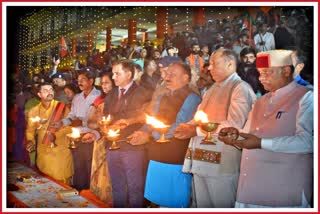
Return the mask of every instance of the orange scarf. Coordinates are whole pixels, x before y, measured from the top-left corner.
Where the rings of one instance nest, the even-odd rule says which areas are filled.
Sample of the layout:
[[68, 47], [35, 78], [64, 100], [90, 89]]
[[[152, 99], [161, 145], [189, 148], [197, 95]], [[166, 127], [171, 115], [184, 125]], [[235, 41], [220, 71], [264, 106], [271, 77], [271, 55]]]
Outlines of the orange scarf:
[[[199, 72], [202, 72], [204, 63], [204, 61], [198, 54], [199, 66]], [[190, 61], [190, 65], [192, 65], [196, 66], [195, 59], [194, 55], [192, 54], [191, 53], [189, 57]]]

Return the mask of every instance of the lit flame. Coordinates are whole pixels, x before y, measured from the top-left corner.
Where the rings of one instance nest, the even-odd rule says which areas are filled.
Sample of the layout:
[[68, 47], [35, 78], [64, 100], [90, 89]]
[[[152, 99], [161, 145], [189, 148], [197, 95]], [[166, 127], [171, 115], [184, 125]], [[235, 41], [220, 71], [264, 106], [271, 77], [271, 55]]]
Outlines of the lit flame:
[[196, 122], [207, 123], [209, 122], [207, 114], [201, 110], [200, 110], [198, 111], [197, 111], [194, 117], [194, 119]]
[[80, 136], [80, 131], [76, 128], [72, 128], [72, 132], [71, 137], [74, 138], [79, 138]]
[[109, 122], [111, 118], [110, 113], [107, 118], [104, 116], [103, 115], [102, 120], [103, 122], [108, 121]]
[[119, 136], [119, 133], [120, 129], [115, 130], [115, 131], [111, 129], [109, 129], [108, 134], [109, 137], [114, 137]]
[[32, 118], [30, 118], [31, 122], [38, 122], [42, 119], [38, 116]]
[[155, 128], [166, 128], [170, 126], [166, 125], [162, 122], [153, 117], [146, 115], [146, 123], [153, 126]]

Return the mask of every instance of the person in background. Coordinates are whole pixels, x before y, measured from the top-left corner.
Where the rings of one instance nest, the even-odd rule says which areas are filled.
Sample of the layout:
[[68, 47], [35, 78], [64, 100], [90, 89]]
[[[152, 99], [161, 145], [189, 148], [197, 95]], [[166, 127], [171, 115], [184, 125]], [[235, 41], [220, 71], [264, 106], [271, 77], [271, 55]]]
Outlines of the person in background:
[[198, 43], [193, 43], [191, 47], [191, 53], [185, 60], [186, 64], [190, 65], [191, 69], [196, 70], [194, 71], [198, 74], [202, 71], [204, 62], [203, 58], [200, 55], [200, 47]]
[[56, 74], [52, 76], [52, 81], [55, 92], [55, 100], [60, 101], [66, 103], [68, 103], [68, 100], [65, 93], [64, 92], [64, 86], [65, 86], [67, 82], [66, 81], [66, 75], [62, 73], [56, 73]]
[[201, 57], [203, 58], [204, 62], [205, 63], [209, 63], [210, 54], [209, 53], [209, 47], [206, 43], [205, 45], [202, 45], [201, 48]]
[[300, 74], [304, 72], [306, 68], [305, 64], [307, 60], [302, 50], [301, 50], [297, 48], [293, 48], [293, 53], [292, 51], [291, 57], [294, 68], [293, 77], [294, 79], [298, 84], [312, 88], [314, 87], [307, 81], [302, 78]]
[[212, 85], [214, 82], [210, 74], [210, 73], [209, 69], [208, 71], [209, 63], [205, 63], [204, 66], [203, 71], [199, 73], [199, 79], [197, 81], [197, 85], [200, 92], [201, 97], [205, 96], [204, 95]]
[[66, 85], [65, 85], [63, 90], [67, 99], [67, 104], [70, 104], [70, 106], [75, 95], [79, 93], [80, 91], [80, 89], [75, 84], [71, 83], [70, 83]]
[[242, 49], [240, 53], [240, 63], [251, 64], [255, 64], [256, 58], [256, 52], [254, 48], [250, 47], [246, 47]]
[[266, 93], [266, 92], [263, 86], [259, 80], [259, 74], [256, 68], [255, 62], [256, 60], [256, 53], [254, 49], [250, 47], [245, 47], [240, 53], [240, 62], [237, 68], [237, 72], [241, 79], [245, 81], [250, 85], [257, 96], [258, 97]]
[[272, 33], [268, 32], [267, 31], [268, 24], [265, 22], [261, 22], [258, 26], [258, 33], [254, 36], [254, 40], [257, 52], [267, 51], [270, 50], [274, 50], [275, 48], [275, 43], [274, 36]]

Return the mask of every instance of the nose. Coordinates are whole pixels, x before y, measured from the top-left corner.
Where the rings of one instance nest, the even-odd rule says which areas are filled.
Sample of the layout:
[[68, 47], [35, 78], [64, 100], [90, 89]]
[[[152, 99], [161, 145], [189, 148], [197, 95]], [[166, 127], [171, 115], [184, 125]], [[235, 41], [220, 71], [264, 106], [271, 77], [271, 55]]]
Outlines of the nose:
[[266, 76], [265, 75], [261, 75], [260, 73], [259, 78], [259, 80], [260, 82], [265, 80], [266, 78]]

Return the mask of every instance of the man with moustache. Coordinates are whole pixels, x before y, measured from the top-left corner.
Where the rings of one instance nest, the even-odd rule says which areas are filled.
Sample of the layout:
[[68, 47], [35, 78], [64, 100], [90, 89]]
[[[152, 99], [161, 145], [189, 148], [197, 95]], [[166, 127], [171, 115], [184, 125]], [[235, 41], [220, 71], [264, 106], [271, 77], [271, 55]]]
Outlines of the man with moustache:
[[[145, 157], [145, 151], [144, 146], [135, 146], [122, 141], [123, 142], [118, 142], [120, 149], [107, 152], [107, 158], [109, 170], [111, 178], [112, 187], [113, 203], [114, 207], [119, 207], [123, 208], [128, 207], [144, 207], [144, 186], [146, 162]], [[133, 61], [128, 60], [123, 60], [115, 63], [112, 68], [113, 77], [116, 87], [109, 92], [105, 98], [104, 113], [106, 117], [109, 115], [111, 116], [111, 128], [119, 128], [116, 121], [138, 117], [142, 114], [144, 109], [143, 106], [151, 100], [151, 96], [147, 96], [143, 88], [135, 83], [133, 79], [135, 70]], [[135, 123], [127, 126], [120, 131], [120, 139], [124, 139], [142, 126], [142, 123]]]
[[75, 96], [72, 101], [70, 113], [62, 120], [51, 124], [53, 127], [57, 128], [64, 127], [70, 125], [76, 127], [83, 135], [81, 139], [81, 142], [77, 144], [77, 148], [72, 149], [74, 167], [73, 186], [79, 191], [83, 189], [89, 189], [90, 185], [91, 168], [93, 147], [93, 142], [99, 139], [100, 135], [97, 131], [90, 129], [87, 125], [90, 107], [94, 100], [102, 93], [94, 87], [95, 73], [89, 68], [84, 68], [79, 71], [78, 79], [78, 83], [79, 87], [82, 92], [76, 95]]
[[[29, 153], [35, 150], [37, 155], [36, 164], [39, 170], [53, 178], [68, 184], [73, 173], [73, 164], [71, 152], [68, 147], [68, 140], [65, 135], [70, 132], [70, 128], [61, 129], [57, 131], [48, 127], [52, 118], [63, 118], [69, 111], [64, 104], [54, 100], [54, 91], [52, 85], [49, 83], [42, 83], [39, 88], [37, 95], [39, 96], [41, 102], [30, 110], [27, 115], [27, 120], [26, 135], [27, 143], [26, 148]], [[31, 121], [36, 117], [40, 117], [41, 121], [37, 122]], [[57, 146], [53, 148], [49, 147], [51, 142], [54, 142]]]
[[[304, 208], [309, 208], [312, 204], [313, 169], [314, 129], [313, 122], [314, 118], [313, 111], [313, 91], [306, 87], [301, 85], [294, 81], [293, 76], [294, 71], [292, 58], [292, 51], [286, 50], [274, 50], [258, 53], [257, 58], [256, 65], [260, 75], [259, 79], [265, 88], [269, 92], [257, 100], [254, 105], [246, 123], [240, 134], [242, 139], [237, 140], [226, 137], [218, 137], [228, 145], [235, 145], [243, 149], [238, 187], [237, 191], [236, 208], [264, 208], [268, 207], [281, 208], [287, 207]], [[238, 131], [235, 127], [228, 127], [221, 131], [234, 133]]]
[[191, 72], [190, 68], [187, 64], [180, 62], [175, 62], [168, 66], [168, 69], [164, 77], [165, 85], [168, 92], [158, 96], [154, 108], [150, 114], [165, 124], [170, 126], [169, 130], [166, 134], [166, 139], [171, 139], [171, 143], [167, 144], [159, 144], [154, 141], [160, 138], [160, 134], [152, 129], [149, 125], [145, 125], [138, 131], [134, 132], [131, 136], [130, 144], [135, 145], [141, 145], [147, 143], [148, 151], [148, 159], [167, 163], [178, 164], [182, 164], [184, 160], [184, 156], [189, 142], [184, 141], [173, 138], [173, 134], [177, 126], [181, 123], [187, 122], [192, 119], [197, 107], [201, 101], [200, 96], [195, 93], [188, 85], [191, 79]]

